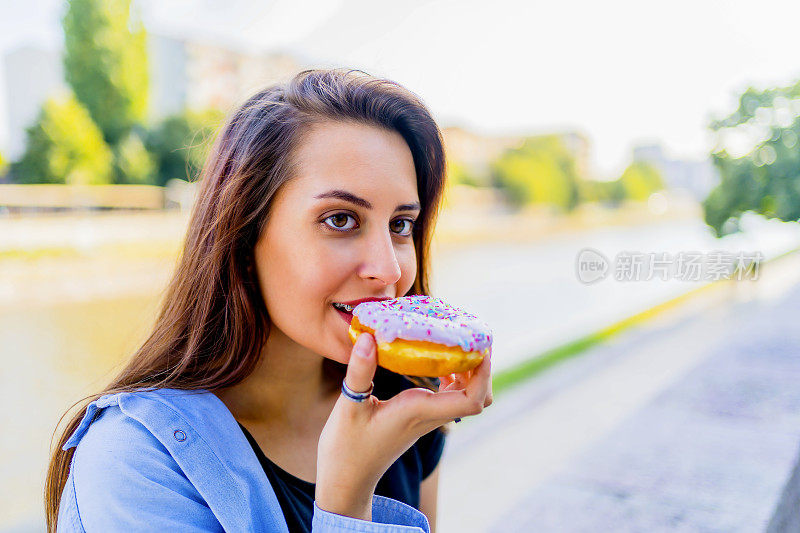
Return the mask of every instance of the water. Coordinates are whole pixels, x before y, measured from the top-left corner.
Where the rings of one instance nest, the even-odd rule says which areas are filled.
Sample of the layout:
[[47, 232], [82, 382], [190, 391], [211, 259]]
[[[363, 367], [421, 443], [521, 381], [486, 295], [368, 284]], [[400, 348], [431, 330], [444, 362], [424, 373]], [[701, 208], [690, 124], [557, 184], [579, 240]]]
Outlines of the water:
[[0, 422], [4, 430], [0, 433], [0, 449], [3, 459], [0, 463], [0, 531], [12, 524], [24, 524], [17, 531], [43, 531], [43, 523], [37, 522], [43, 514], [42, 490], [52, 433], [60, 416], [75, 401], [101, 388], [111, 377], [115, 368], [136, 346], [155, 311], [156, 300], [152, 294], [45, 305], [0, 306], [0, 355], [5, 371], [0, 374]]

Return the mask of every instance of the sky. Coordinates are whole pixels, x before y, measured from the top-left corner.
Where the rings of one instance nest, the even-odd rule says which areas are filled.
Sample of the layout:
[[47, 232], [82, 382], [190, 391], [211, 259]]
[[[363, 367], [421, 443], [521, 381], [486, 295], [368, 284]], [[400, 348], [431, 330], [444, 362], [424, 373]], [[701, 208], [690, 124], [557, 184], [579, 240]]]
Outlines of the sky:
[[[276, 0], [259, 2], [239, 0], [133, 0], [149, 31], [210, 40], [244, 49], [279, 49], [296, 53], [312, 66], [342, 66], [356, 68], [400, 82], [424, 100], [441, 126], [459, 125], [483, 134], [534, 134], [560, 130], [579, 130], [590, 137], [592, 167], [598, 177], [614, 178], [629, 162], [635, 144], [660, 142], [671, 157], [690, 159], [706, 157], [714, 143], [706, 125], [710, 118], [727, 115], [735, 108], [738, 94], [748, 87], [764, 88], [792, 83], [800, 77], [800, 58], [797, 53], [796, 32], [800, 3], [782, 0], [722, 1], [563, 0], [554, 2], [504, 0], [482, 1]], [[0, 0], [0, 52], [22, 44], [61, 45], [61, 0]]]

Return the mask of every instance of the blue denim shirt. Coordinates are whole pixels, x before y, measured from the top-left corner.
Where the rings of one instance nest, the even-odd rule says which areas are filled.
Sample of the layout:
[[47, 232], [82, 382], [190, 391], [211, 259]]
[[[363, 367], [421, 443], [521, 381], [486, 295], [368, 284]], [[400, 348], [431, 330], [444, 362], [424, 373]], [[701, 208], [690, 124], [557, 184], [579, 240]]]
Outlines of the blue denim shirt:
[[[156, 531], [206, 532], [289, 532], [279, 502], [254, 452], [225, 404], [209, 390], [187, 391], [175, 389], [141, 389], [137, 391], [105, 395], [90, 403], [81, 422], [64, 446], [64, 451], [76, 445], [66, 484], [61, 496], [57, 532], [123, 532]], [[315, 532], [431, 533], [427, 517], [417, 509], [391, 498], [373, 495], [371, 522], [322, 510], [314, 504], [312, 528]]]

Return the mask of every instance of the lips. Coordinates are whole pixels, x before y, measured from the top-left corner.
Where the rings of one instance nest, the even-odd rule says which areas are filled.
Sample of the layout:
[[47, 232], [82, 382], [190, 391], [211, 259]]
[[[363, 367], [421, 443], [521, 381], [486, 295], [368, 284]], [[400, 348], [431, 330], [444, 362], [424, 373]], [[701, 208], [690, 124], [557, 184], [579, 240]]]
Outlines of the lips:
[[332, 307], [336, 312], [348, 325], [351, 323], [352, 317], [352, 313], [339, 309], [332, 305]]
[[[392, 297], [368, 297], [356, 300], [340, 302], [335, 303], [344, 304], [350, 306], [354, 308], [361, 303], [365, 302], [376, 301], [381, 301], [385, 300], [392, 299]], [[352, 319], [352, 312], [341, 309], [336, 306], [332, 304], [331, 305], [334, 309], [345, 322], [349, 325]]]
[[394, 297], [384, 296], [380, 297], [368, 297], [356, 300], [349, 301], [345, 301], [337, 302], [338, 303], [345, 304], [354, 307], [361, 303], [365, 302], [376, 301], [381, 301], [391, 299]]

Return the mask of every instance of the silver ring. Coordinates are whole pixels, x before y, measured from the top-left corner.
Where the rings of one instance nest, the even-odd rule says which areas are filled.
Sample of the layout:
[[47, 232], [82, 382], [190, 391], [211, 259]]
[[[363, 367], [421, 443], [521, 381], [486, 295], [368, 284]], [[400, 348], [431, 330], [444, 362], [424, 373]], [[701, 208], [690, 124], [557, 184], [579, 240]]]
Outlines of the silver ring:
[[365, 392], [356, 392], [349, 388], [346, 384], [345, 379], [342, 382], [342, 388], [341, 390], [343, 395], [350, 400], [359, 403], [363, 402], [367, 400], [371, 394], [374, 388], [374, 382], [371, 382], [370, 388]]

